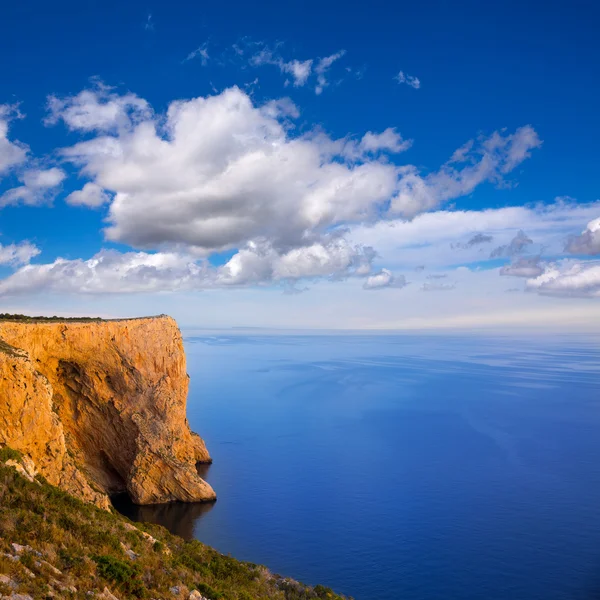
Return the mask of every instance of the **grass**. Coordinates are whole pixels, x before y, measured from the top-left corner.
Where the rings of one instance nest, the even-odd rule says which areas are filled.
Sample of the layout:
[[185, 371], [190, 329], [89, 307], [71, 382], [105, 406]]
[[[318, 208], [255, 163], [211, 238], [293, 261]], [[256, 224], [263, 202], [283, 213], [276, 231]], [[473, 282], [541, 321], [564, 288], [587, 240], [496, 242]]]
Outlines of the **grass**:
[[[312, 587], [270, 573], [265, 567], [242, 561], [224, 555], [198, 541], [185, 542], [158, 525], [137, 524], [134, 530], [130, 521], [117, 513], [105, 511], [81, 501], [48, 484], [42, 479], [32, 484], [2, 463], [0, 467], [0, 571], [18, 583], [17, 592], [45, 599], [52, 585], [58, 597], [89, 600], [91, 592], [97, 593], [107, 586], [122, 600], [142, 598], [187, 599], [191, 590], [196, 589], [204, 596], [212, 600], [345, 600], [328, 588], [321, 586]], [[31, 547], [31, 552], [25, 552], [17, 562], [7, 559], [2, 553], [14, 553], [9, 545], [14, 542]], [[19, 454], [5, 447], [0, 450], [0, 463]], [[45, 562], [60, 570], [61, 576], [57, 575], [43, 562], [39, 552]], [[132, 550], [138, 557], [131, 559], [125, 550]], [[0, 595], [10, 593], [0, 583]], [[176, 585], [180, 591], [174, 594], [172, 590]], [[36, 575], [32, 579], [26, 569]]]

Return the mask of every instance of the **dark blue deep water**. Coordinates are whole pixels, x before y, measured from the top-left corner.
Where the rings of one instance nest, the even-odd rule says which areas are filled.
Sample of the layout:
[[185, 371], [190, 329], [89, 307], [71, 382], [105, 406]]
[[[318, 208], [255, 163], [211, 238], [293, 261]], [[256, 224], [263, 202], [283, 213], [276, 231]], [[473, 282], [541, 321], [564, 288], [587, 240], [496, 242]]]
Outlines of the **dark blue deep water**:
[[600, 340], [568, 336], [531, 339], [403, 335], [280, 336], [187, 333], [186, 346], [191, 385], [188, 407], [190, 425], [204, 437], [215, 461], [205, 475], [220, 496], [214, 507], [180, 505], [140, 509], [138, 517], [158, 521], [184, 536], [193, 536], [235, 557], [267, 565], [271, 570], [311, 583], [323, 583], [360, 600], [525, 600], [600, 599]]

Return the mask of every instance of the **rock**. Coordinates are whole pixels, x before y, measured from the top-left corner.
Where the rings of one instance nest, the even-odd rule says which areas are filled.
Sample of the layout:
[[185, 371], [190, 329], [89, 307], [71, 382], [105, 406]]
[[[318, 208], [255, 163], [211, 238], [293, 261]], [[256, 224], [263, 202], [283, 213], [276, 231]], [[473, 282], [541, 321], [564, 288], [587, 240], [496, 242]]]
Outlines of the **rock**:
[[123, 542], [120, 542], [121, 547], [127, 556], [132, 560], [136, 560], [139, 556], [139, 555], [126, 546]]
[[0, 556], [12, 561], [15, 562], [19, 560], [19, 557], [17, 556], [12, 555], [8, 553], [0, 553]]
[[105, 587], [102, 593], [97, 596], [97, 597], [102, 599], [103, 600], [119, 600], [117, 597], [112, 594], [110, 590], [106, 587]]
[[58, 576], [62, 576], [63, 574], [61, 571], [49, 563], [43, 560], [42, 560], [38, 562], [40, 562], [42, 566], [51, 571], [54, 575]]
[[0, 574], [0, 584], [2, 584], [12, 588], [16, 588], [17, 587], [17, 583], [15, 582], [9, 577], [3, 574]]
[[30, 546], [26, 545], [26, 546], [21, 545], [17, 543], [12, 543], [11, 546], [16, 554], [20, 555], [24, 552], [32, 552], [33, 550]]
[[12, 459], [7, 460], [4, 464], [7, 466], [12, 467], [24, 477], [32, 483], [36, 481], [35, 476], [37, 475], [37, 471], [33, 462], [29, 457], [24, 456], [20, 459], [20, 463]]
[[188, 600], [207, 600], [205, 597], [200, 594], [201, 593], [196, 590], [193, 590], [190, 594], [188, 598]]
[[3, 596], [3, 599], [10, 600], [33, 600], [33, 599], [30, 595], [26, 594], [23, 594], [13, 593], [9, 596]]
[[175, 595], [179, 595], [180, 594], [180, 590], [179, 586], [174, 586], [170, 588], [170, 590], [171, 594]]
[[195, 464], [211, 460], [202, 439], [190, 431], [186, 416], [188, 379], [181, 334], [173, 318], [162, 317], [94, 322], [36, 322], [0, 321], [0, 337], [7, 344], [0, 344], [0, 378], [3, 382], [3, 394], [0, 398], [0, 445], [7, 445], [30, 457], [38, 470], [50, 483], [99, 506], [109, 508], [108, 494], [126, 491], [137, 504], [161, 503], [179, 500], [192, 502], [215, 499], [215, 492], [197, 473]]

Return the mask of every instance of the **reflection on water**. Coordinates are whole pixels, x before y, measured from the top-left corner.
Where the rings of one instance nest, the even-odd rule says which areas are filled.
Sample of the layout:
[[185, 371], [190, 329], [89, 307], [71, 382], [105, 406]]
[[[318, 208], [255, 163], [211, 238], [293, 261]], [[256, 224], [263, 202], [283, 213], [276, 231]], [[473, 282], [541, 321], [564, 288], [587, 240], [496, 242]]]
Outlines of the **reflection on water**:
[[[114, 508], [119, 512], [133, 521], [154, 523], [164, 526], [172, 533], [181, 537], [186, 540], [194, 539], [194, 531], [197, 521], [213, 509], [215, 502], [203, 502], [195, 503], [175, 502], [167, 504], [141, 505], [134, 504], [126, 493], [114, 495], [111, 499]], [[209, 464], [198, 464], [197, 468], [199, 475], [205, 479], [210, 468]]]

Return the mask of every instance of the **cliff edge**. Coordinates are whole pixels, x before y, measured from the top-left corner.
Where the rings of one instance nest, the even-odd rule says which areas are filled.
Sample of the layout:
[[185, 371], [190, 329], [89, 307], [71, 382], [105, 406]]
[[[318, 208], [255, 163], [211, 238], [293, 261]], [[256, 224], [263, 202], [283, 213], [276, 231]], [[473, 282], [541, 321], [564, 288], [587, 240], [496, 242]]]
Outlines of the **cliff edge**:
[[186, 417], [188, 382], [182, 337], [175, 321], [168, 316], [116, 321], [0, 321], [0, 378], [0, 445], [10, 446], [32, 459], [37, 470], [52, 484], [104, 508], [109, 506], [108, 494], [127, 491], [134, 502], [140, 504], [162, 503], [179, 500], [188, 502], [215, 500], [214, 490], [197, 474], [196, 463], [211, 461], [203, 440], [190, 430]]

